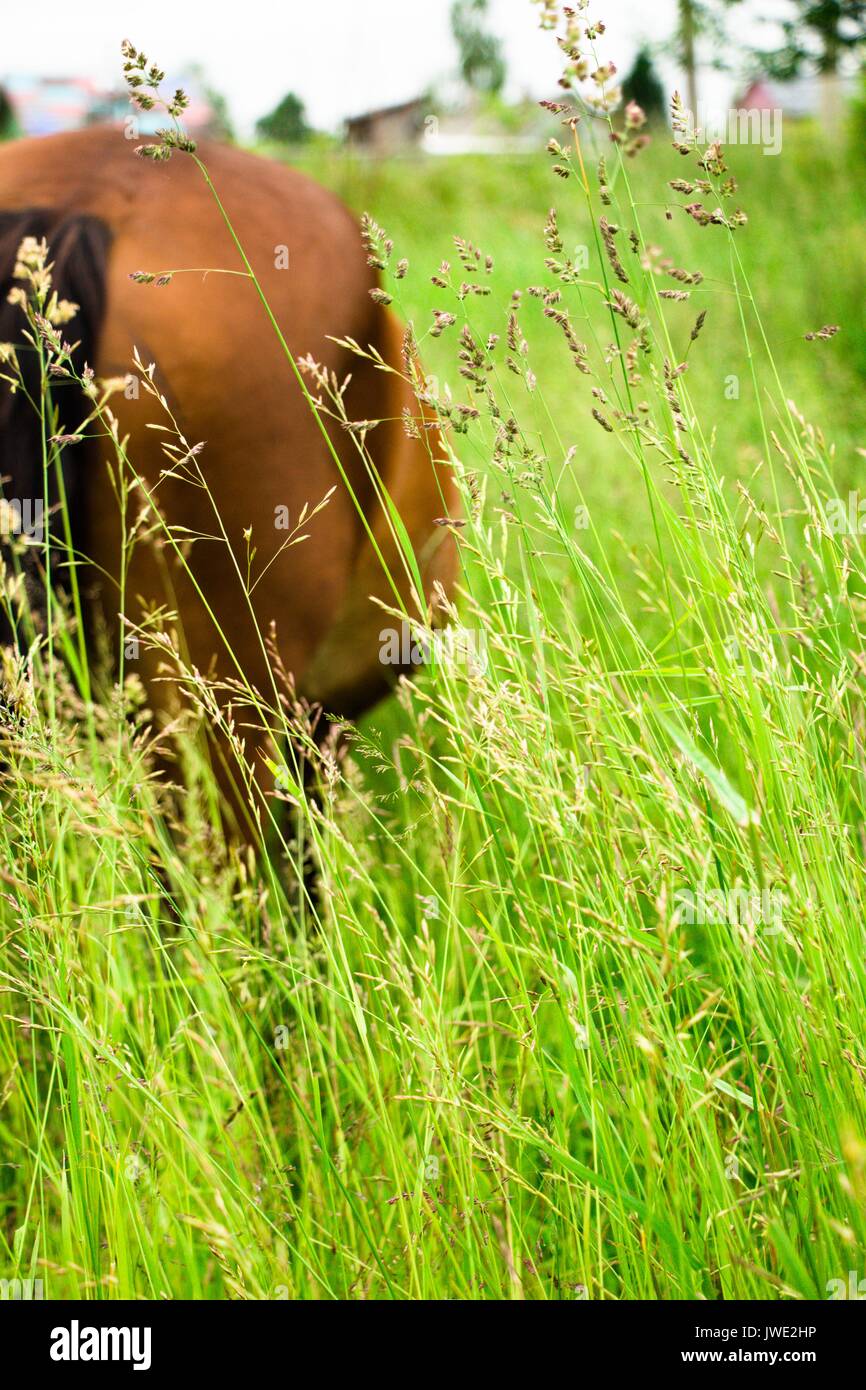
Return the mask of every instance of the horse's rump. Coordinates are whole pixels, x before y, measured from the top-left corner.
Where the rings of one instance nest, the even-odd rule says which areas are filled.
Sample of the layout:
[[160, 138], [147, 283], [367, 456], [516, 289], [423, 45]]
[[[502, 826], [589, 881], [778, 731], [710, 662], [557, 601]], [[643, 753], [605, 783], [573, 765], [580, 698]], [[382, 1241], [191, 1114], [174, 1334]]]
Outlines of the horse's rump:
[[[234, 148], [203, 144], [200, 151], [293, 358], [311, 357], [342, 387], [348, 420], [366, 422], [363, 457], [356, 432], [327, 417], [324, 432], [304, 399], [261, 304], [239, 267], [236, 246], [192, 161], [141, 162], [117, 131], [95, 128], [0, 147], [0, 210], [0, 240], [0, 341], [21, 342], [26, 324], [20, 307], [6, 303], [18, 247], [25, 236], [46, 238], [58, 295], [81, 306], [62, 334], [79, 345], [74, 361], [79, 375], [86, 361], [104, 379], [128, 374], [139, 349], [189, 446], [202, 444], [203, 488], [164, 465], [162, 407], [143, 389], [112, 400], [130, 476], [142, 480], [138, 502], [158, 486], [159, 514], [183, 547], [140, 544], [123, 552], [123, 524], [108, 469], [96, 465], [97, 440], [65, 447], [62, 470], [75, 551], [87, 557], [84, 616], [114, 644], [124, 624], [162, 606], [176, 623], [188, 663], [223, 695], [239, 669], [257, 691], [268, 692], [274, 679], [261, 635], [272, 632], [281, 663], [301, 696], [341, 718], [354, 718], [389, 689], [397, 671], [382, 661], [380, 631], [391, 622], [375, 601], [396, 604], [380, 555], [411, 611], [409, 572], [372, 478], [378, 474], [414, 550], [428, 600], [437, 581], [450, 590], [457, 561], [453, 533], [434, 523], [457, 510], [453, 477], [432, 459], [441, 451], [432, 419], [419, 431], [403, 427], [420, 410], [405, 376], [403, 330], [377, 296], [377, 278], [353, 215], [330, 193], [296, 171]], [[6, 498], [43, 499], [41, 424], [30, 404], [0, 381], [0, 467]], [[162, 646], [144, 643], [134, 659], [157, 725], [172, 721], [185, 704], [184, 691], [167, 676]], [[60, 434], [74, 434], [89, 404], [76, 385], [51, 378]], [[245, 731], [246, 755], [259, 771], [270, 750], [269, 735]], [[258, 555], [254, 582], [247, 591], [244, 580], [249, 536]], [[380, 360], [357, 357], [344, 346], [350, 340], [373, 347]], [[304, 544], [285, 544], [288, 527], [303, 518]], [[33, 349], [21, 349], [30, 382], [39, 381]], [[121, 617], [114, 585], [123, 563], [126, 603]], [[51, 536], [63, 538], [66, 519], [59, 510], [52, 517]], [[139, 282], [141, 268], [163, 279], [159, 289]], [[30, 546], [36, 578], [45, 554]], [[64, 570], [52, 557], [52, 580]]]

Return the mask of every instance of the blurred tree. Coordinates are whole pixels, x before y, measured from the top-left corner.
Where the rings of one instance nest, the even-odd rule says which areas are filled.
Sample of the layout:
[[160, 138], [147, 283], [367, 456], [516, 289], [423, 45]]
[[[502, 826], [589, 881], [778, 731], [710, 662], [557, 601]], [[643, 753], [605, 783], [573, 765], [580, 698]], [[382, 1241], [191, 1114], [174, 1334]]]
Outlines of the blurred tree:
[[190, 72], [198, 81], [203, 96], [210, 106], [212, 113], [212, 128], [214, 137], [227, 142], [234, 142], [236, 138], [227, 100], [225, 96], [210, 85], [203, 67], [199, 64], [195, 64], [190, 67]]
[[857, 89], [851, 105], [851, 128], [853, 151], [862, 166], [866, 152], [866, 63], [861, 68], [859, 73]]
[[697, 120], [698, 99], [697, 88], [696, 38], [700, 9], [695, 0], [679, 0], [678, 40], [681, 53], [681, 58], [686, 71], [687, 103], [695, 121]]
[[686, 104], [697, 122], [698, 92], [697, 72], [698, 68], [697, 45], [699, 38], [712, 38], [719, 49], [724, 36], [724, 31], [721, 11], [740, 0], [678, 0], [678, 21], [675, 39], [678, 55], [686, 74]]
[[664, 89], [655, 69], [649, 46], [644, 43], [639, 48], [630, 71], [622, 83], [624, 102], [634, 101], [640, 106], [649, 120], [666, 114], [666, 98]]
[[16, 123], [13, 108], [4, 90], [0, 86], [0, 140], [10, 139], [15, 133]]
[[785, 41], [779, 48], [758, 54], [771, 75], [781, 78], [794, 77], [807, 68], [829, 77], [837, 75], [843, 54], [866, 44], [866, 0], [789, 0], [796, 13], [781, 23]]
[[256, 131], [260, 138], [286, 144], [297, 144], [306, 141], [313, 132], [307, 122], [304, 102], [295, 94], [290, 91], [278, 104], [271, 113], [259, 119], [256, 124]]
[[505, 83], [506, 70], [501, 41], [484, 29], [484, 22], [488, 9], [488, 0], [454, 0], [451, 11], [451, 28], [459, 50], [461, 75], [469, 87], [478, 92], [499, 95]]

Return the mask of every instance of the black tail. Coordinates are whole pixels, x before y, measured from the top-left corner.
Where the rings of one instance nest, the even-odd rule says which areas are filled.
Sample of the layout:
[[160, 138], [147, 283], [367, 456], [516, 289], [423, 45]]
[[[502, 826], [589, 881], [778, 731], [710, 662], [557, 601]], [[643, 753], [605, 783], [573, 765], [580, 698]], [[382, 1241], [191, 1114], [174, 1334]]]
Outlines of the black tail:
[[[44, 494], [41, 423], [37, 409], [41, 391], [37, 353], [24, 337], [27, 324], [21, 307], [7, 303], [18, 249], [24, 237], [45, 238], [53, 264], [52, 285], [58, 296], [79, 305], [76, 315], [61, 331], [66, 339], [78, 345], [72, 355], [77, 373], [94, 364], [105, 307], [107, 257], [111, 234], [99, 218], [39, 208], [0, 213], [0, 343], [14, 343], [26, 387], [13, 393], [5, 381], [0, 381], [0, 494], [6, 499], [5, 522], [30, 533], [49, 517], [52, 538], [64, 537], [64, 523], [57, 511], [60, 492], [55, 470], [51, 469], [48, 498]], [[62, 477], [73, 547], [77, 552], [86, 546], [82, 470], [86, 443], [66, 446], [62, 452]], [[51, 395], [59, 413], [58, 434], [73, 435], [87, 416], [88, 403], [77, 383], [57, 377], [51, 381]], [[30, 604], [38, 613], [44, 599], [43, 572], [44, 551], [31, 544], [24, 552]], [[0, 613], [0, 640], [7, 642], [13, 638], [6, 613]], [[9, 565], [8, 547], [3, 551]]]

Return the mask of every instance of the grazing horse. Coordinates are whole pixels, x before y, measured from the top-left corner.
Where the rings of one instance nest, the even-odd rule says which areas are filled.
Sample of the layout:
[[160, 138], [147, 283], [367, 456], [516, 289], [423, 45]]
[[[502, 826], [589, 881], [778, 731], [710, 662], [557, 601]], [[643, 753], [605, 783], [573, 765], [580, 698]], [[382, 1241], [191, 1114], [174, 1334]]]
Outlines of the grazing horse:
[[[199, 463], [244, 576], [248, 527], [257, 550], [253, 576], [262, 571], [250, 598], [261, 633], [275, 622], [278, 657], [305, 697], [344, 718], [354, 718], [386, 692], [393, 673], [381, 664], [379, 632], [389, 623], [372, 597], [395, 603], [368, 529], [405, 599], [409, 587], [386, 515], [352, 433], [331, 420], [325, 424], [346, 476], [342, 477], [249, 278], [229, 274], [177, 273], [162, 288], [132, 280], [135, 272], [242, 270], [236, 246], [195, 162], [180, 154], [163, 164], [135, 158], [132, 146], [116, 130], [96, 129], [0, 145], [0, 341], [21, 340], [22, 311], [6, 303], [17, 247], [25, 235], [47, 238], [58, 294], [81, 306], [64, 335], [79, 341], [77, 364], [89, 363], [102, 378], [129, 374], [134, 349], [156, 367], [155, 380], [189, 445], [205, 441]], [[429, 428], [407, 433], [402, 416], [420, 411], [405, 378], [402, 331], [389, 310], [369, 294], [377, 285], [357, 223], [337, 198], [297, 171], [236, 149], [204, 143], [198, 150], [296, 361], [308, 353], [341, 381], [352, 374], [345, 398], [349, 420], [370, 422], [365, 445], [413, 544], [428, 597], [438, 579], [447, 589], [455, 577], [456, 549], [450, 529], [434, 522], [456, 511], [454, 481], [448, 469], [433, 460], [439, 435]], [[181, 566], [172, 566], [166, 593], [166, 552], [144, 544], [134, 550], [125, 591], [133, 600], [167, 603], [179, 613], [189, 662], [219, 678], [234, 674], [213, 621], [218, 622], [249, 681], [262, 693], [268, 690], [267, 662], [242, 586], [223, 541], [197, 538], [189, 549], [189, 564], [205, 602]], [[119, 511], [105, 464], [111, 446], [103, 440], [66, 446], [62, 470], [75, 547], [93, 562], [93, 576], [118, 577], [121, 542]], [[30, 405], [0, 385], [0, 470], [7, 497], [42, 496], [41, 444]], [[166, 423], [158, 404], [144, 391], [112, 400], [134, 467], [152, 487], [168, 465], [154, 424]], [[156, 493], [167, 521], [195, 536], [214, 536], [213, 504], [202, 489], [167, 475]], [[274, 527], [278, 514], [295, 524], [305, 503], [311, 509], [333, 488], [331, 499], [303, 528], [309, 539], [277, 552], [287, 533]], [[166, 685], [155, 681], [156, 657], [142, 654], [140, 666], [154, 708], [167, 710]], [[385, 372], [332, 340], [352, 338], [397, 371]], [[79, 423], [69, 388], [56, 394], [64, 433]], [[98, 601], [107, 619], [117, 622], [117, 590], [108, 580], [102, 583]]]

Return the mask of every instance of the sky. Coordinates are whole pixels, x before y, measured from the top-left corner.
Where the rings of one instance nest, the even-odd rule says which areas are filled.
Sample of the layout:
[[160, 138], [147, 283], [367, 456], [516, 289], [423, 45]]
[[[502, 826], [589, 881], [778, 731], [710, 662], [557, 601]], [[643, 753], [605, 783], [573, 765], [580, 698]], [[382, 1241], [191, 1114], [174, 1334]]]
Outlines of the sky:
[[[126, 36], [171, 74], [192, 62], [202, 65], [211, 84], [225, 94], [240, 135], [250, 136], [255, 121], [291, 89], [304, 99], [312, 124], [334, 130], [346, 116], [413, 97], [455, 73], [456, 53], [449, 26], [450, 0], [230, 0], [184, 0], [183, 4], [145, 6], [125, 0], [40, 0], [37, 19], [28, 27], [18, 6], [15, 23], [5, 23], [0, 52], [0, 79], [13, 73], [91, 77], [109, 85], [120, 76], [119, 43]], [[537, 7], [528, 0], [491, 0], [489, 25], [504, 41], [511, 95], [548, 96], [555, 90], [560, 56], [551, 35], [539, 30]], [[590, 12], [608, 25], [599, 51], [625, 73], [642, 38], [663, 47], [673, 28], [677, 0], [597, 0]], [[765, 36], [757, 15], [785, 12], [785, 0], [745, 0], [731, 12], [730, 30], [752, 44]], [[712, 106], [726, 105], [735, 79], [707, 71], [703, 97]], [[673, 88], [682, 77], [663, 51], [657, 61], [666, 86]]]

